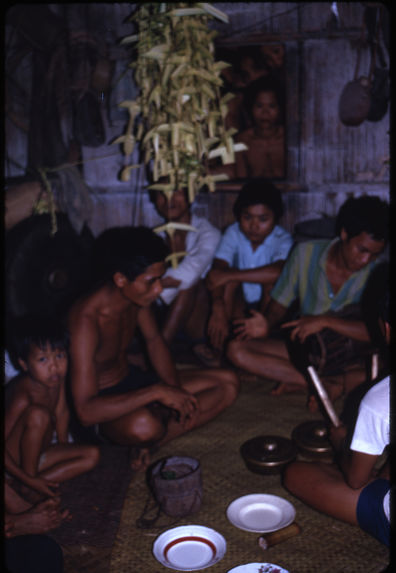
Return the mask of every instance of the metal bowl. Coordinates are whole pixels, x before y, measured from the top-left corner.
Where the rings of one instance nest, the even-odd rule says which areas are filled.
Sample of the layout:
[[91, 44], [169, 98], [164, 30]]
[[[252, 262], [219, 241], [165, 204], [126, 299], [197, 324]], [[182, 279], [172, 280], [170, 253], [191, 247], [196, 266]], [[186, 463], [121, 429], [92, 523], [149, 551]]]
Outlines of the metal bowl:
[[333, 450], [330, 442], [328, 438], [328, 429], [325, 423], [319, 420], [320, 421], [310, 421], [304, 422], [295, 428], [292, 433], [292, 439], [297, 447], [299, 452], [306, 457], [311, 458], [330, 458], [333, 454]]
[[240, 447], [240, 451], [241, 455], [244, 460], [247, 467], [251, 472], [262, 474], [273, 474], [280, 473], [286, 465], [295, 459], [297, 455], [297, 448], [291, 440], [280, 436], [269, 435], [265, 436], [258, 436], [247, 441]]

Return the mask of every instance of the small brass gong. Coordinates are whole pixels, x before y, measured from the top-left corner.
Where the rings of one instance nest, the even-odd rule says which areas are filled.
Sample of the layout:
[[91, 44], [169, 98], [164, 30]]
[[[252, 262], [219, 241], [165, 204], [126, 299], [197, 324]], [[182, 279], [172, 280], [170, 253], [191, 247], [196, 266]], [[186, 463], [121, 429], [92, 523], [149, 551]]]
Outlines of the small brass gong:
[[326, 425], [322, 420], [304, 422], [295, 428], [292, 433], [292, 439], [296, 445], [301, 454], [308, 457], [332, 457], [333, 451], [328, 436], [328, 430]]
[[283, 437], [271, 435], [265, 436], [258, 436], [247, 441], [240, 447], [240, 452], [248, 469], [254, 473], [267, 474], [272, 474], [280, 472], [287, 464], [294, 460], [297, 454], [297, 449], [291, 440]]

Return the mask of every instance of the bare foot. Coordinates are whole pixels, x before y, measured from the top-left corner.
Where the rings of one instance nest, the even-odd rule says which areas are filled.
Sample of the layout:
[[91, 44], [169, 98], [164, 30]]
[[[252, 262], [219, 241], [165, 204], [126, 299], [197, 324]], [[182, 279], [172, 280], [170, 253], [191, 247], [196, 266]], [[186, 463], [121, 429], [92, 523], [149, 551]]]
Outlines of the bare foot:
[[221, 353], [217, 350], [213, 349], [204, 343], [199, 343], [193, 346], [192, 350], [195, 356], [206, 366], [210, 368], [215, 368], [221, 366]]
[[57, 528], [66, 519], [70, 519], [71, 517], [68, 510], [61, 511], [59, 506], [60, 502], [60, 498], [50, 498], [36, 505], [29, 510], [25, 512], [9, 516], [9, 521], [12, 525], [6, 532], [6, 537], [11, 537], [19, 535], [32, 534], [42, 534]]
[[271, 395], [281, 395], [287, 393], [293, 393], [295, 392], [302, 393], [306, 391], [305, 386], [304, 388], [301, 384], [291, 383], [279, 383], [276, 387], [271, 390]]
[[130, 447], [130, 467], [135, 471], [140, 472], [145, 471], [148, 467], [150, 463], [150, 452], [148, 448], [143, 448], [135, 446]]

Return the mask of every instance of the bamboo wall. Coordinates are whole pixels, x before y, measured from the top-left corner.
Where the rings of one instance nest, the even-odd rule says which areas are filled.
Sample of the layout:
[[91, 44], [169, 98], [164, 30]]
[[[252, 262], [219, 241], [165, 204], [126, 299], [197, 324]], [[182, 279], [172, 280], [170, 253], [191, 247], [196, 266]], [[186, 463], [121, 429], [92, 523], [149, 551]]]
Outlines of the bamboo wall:
[[[338, 118], [338, 101], [345, 83], [353, 79], [357, 56], [357, 42], [360, 37], [364, 3], [337, 2], [338, 21], [331, 12], [331, 2], [318, 3], [238, 2], [213, 4], [230, 16], [230, 24], [213, 23], [224, 45], [251, 43], [282, 42], [286, 47], [288, 176], [283, 185], [286, 210], [284, 225], [292, 231], [295, 222], [324, 214], [333, 215], [347, 196], [373, 193], [385, 198], [389, 197], [389, 168], [385, 162], [389, 156], [389, 113], [379, 122], [366, 121], [356, 127], [345, 127]], [[152, 227], [159, 221], [145, 191], [146, 181], [144, 169], [133, 171], [131, 182], [123, 183], [117, 177], [123, 162], [119, 148], [110, 144], [124, 129], [126, 117], [116, 106], [121, 100], [135, 97], [136, 89], [130, 74], [122, 75], [128, 61], [119, 57], [119, 49], [114, 45], [108, 50], [115, 63], [113, 87], [109, 99], [103, 102], [102, 110], [106, 132], [106, 144], [97, 148], [83, 148], [83, 177], [93, 192], [93, 208], [86, 214], [89, 225], [95, 234], [110, 226], [126, 224], [145, 224]], [[89, 14], [100, 25], [104, 27], [107, 40], [118, 38], [133, 32], [126, 20], [133, 10], [134, 4], [93, 4], [89, 5]], [[231, 207], [237, 192], [228, 190], [198, 197], [195, 208], [221, 228], [231, 221]], [[361, 75], [367, 75], [370, 59], [368, 47], [362, 51]], [[15, 153], [21, 162], [22, 144], [14, 137]], [[137, 152], [134, 160], [140, 161]]]

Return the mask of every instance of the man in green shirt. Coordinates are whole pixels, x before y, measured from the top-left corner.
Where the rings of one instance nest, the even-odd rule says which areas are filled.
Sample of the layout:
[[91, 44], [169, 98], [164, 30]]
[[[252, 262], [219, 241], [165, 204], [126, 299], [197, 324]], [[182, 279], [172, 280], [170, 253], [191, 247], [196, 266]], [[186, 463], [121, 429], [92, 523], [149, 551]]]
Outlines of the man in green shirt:
[[[227, 357], [237, 366], [257, 375], [277, 381], [278, 385], [272, 392], [276, 394], [307, 388], [306, 378], [291, 360], [286, 339], [272, 336], [275, 327], [280, 325], [289, 335], [289, 340], [304, 343], [312, 341], [314, 335], [330, 333], [333, 341], [338, 339], [342, 347], [348, 346], [350, 342], [369, 343], [369, 337], [366, 326], [359, 315], [349, 317], [341, 314], [345, 309], [358, 307], [368, 278], [387, 244], [389, 221], [389, 205], [373, 195], [348, 199], [340, 208], [336, 222], [337, 239], [331, 240], [315, 240], [297, 244], [291, 252], [279, 278], [271, 292], [271, 300], [264, 314], [252, 310], [251, 318], [235, 321], [235, 339], [228, 344]], [[347, 393], [364, 380], [365, 372], [352, 350], [347, 364], [338, 369], [324, 368], [321, 374], [330, 373], [327, 382], [333, 383], [328, 387], [330, 397], [335, 398], [343, 391]], [[282, 323], [290, 306], [294, 301], [298, 301], [299, 309], [298, 318]]]

